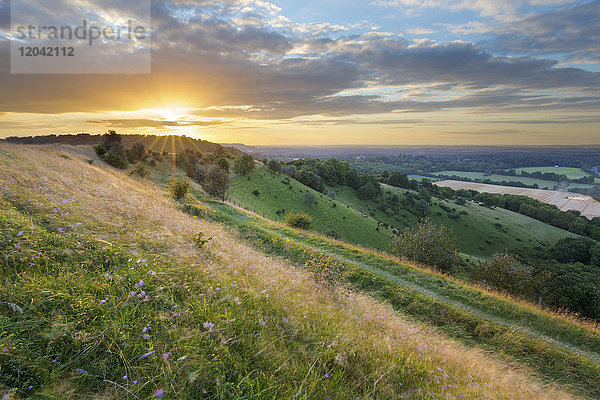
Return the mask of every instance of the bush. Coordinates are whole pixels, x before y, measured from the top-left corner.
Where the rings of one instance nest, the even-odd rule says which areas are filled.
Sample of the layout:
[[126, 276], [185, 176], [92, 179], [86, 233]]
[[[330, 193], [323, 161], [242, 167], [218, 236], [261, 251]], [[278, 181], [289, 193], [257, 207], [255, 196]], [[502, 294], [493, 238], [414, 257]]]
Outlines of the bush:
[[198, 246], [197, 247], [201, 248], [211, 240], [213, 239], [211, 238], [204, 239], [204, 234], [203, 232], [199, 232], [194, 239], [194, 243]]
[[428, 265], [445, 272], [450, 272], [457, 261], [458, 257], [458, 251], [456, 243], [450, 231], [444, 225], [436, 226], [427, 218], [420, 223], [419, 228], [413, 229], [408, 229], [399, 236], [392, 238], [391, 247], [395, 253], [402, 257]]
[[472, 280], [479, 283], [485, 281], [485, 284], [500, 290], [508, 292], [517, 295], [521, 295], [531, 297], [534, 289], [534, 281], [533, 276], [529, 270], [522, 266], [517, 257], [508, 253], [500, 253], [492, 255], [492, 260], [488, 260], [480, 262], [478, 267], [475, 268], [471, 276]]
[[343, 269], [338, 264], [334, 263], [333, 259], [320, 252], [314, 252], [310, 257], [306, 259], [304, 267], [310, 271], [311, 271], [316, 281], [322, 285], [329, 289], [333, 289], [337, 286], [343, 283]]
[[254, 168], [254, 158], [250, 155], [246, 154], [241, 157], [235, 160], [233, 168], [234, 172], [239, 175], [245, 175], [251, 172]]
[[138, 162], [135, 167], [130, 173], [129, 175], [132, 176], [134, 175], [143, 178], [147, 177], [149, 175], [149, 171], [143, 163], [139, 162]]
[[288, 225], [295, 228], [307, 230], [312, 226], [313, 218], [303, 213], [291, 213], [286, 216], [285, 221]]
[[143, 159], [146, 153], [146, 150], [144, 145], [140, 143], [138, 143], [133, 145], [131, 149], [128, 150], [126, 154], [127, 154], [128, 161], [132, 164], [134, 164]]
[[205, 178], [202, 184], [205, 191], [211, 196], [219, 200], [224, 201], [227, 197], [229, 186], [229, 174], [224, 170], [218, 166], [213, 166], [207, 170]]
[[330, 229], [330, 230], [326, 232], [326, 234], [327, 236], [338, 240], [341, 239], [341, 235], [334, 229]]
[[253, 190], [252, 194], [256, 196], [259, 196], [260, 194], [260, 192], [256, 189], [254, 190]]
[[186, 178], [182, 177], [171, 180], [170, 188], [172, 196], [177, 200], [182, 199], [186, 195], [190, 185]]
[[317, 204], [318, 202], [318, 201], [315, 195], [312, 193], [308, 191], [307, 191], [304, 196], [304, 200], [309, 204]]

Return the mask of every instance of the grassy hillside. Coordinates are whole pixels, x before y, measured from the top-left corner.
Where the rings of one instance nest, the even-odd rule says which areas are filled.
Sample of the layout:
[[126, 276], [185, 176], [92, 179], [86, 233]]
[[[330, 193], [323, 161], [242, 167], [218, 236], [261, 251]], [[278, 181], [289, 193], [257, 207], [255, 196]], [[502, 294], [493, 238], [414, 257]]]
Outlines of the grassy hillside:
[[219, 220], [224, 220], [240, 231], [242, 237], [262, 251], [286, 258], [301, 265], [306, 256], [315, 251], [322, 252], [342, 266], [346, 284], [355, 290], [367, 293], [389, 303], [397, 310], [417, 320], [436, 326], [439, 330], [461, 342], [488, 350], [513, 363], [524, 364], [541, 374], [550, 382], [561, 382], [572, 386], [573, 390], [594, 397], [600, 393], [594, 383], [600, 371], [600, 334], [596, 329], [575, 324], [568, 318], [550, 315], [531, 305], [468, 286], [460, 282], [405, 262], [399, 262], [388, 255], [367, 250], [258, 218], [224, 205], [214, 204]]
[[[598, 330], [474, 288], [380, 254], [270, 222], [226, 205], [214, 203], [212, 212], [198, 199], [189, 195], [184, 201], [198, 212], [200, 219], [179, 211], [184, 205], [169, 198], [164, 187], [142, 179], [134, 179], [99, 162], [88, 164], [89, 154], [0, 144], [0, 389], [7, 398], [72, 398], [309, 399], [353, 398], [360, 399], [434, 398], [555, 399], [598, 396]], [[353, 291], [328, 290], [301, 267], [304, 255], [320, 248], [344, 269], [344, 277]], [[192, 239], [200, 232], [213, 239], [200, 249]]]
[[[380, 249], [388, 249], [392, 234], [391, 230], [379, 226], [377, 221], [346, 205], [330, 198], [282, 174], [275, 173], [265, 168], [261, 168], [248, 175], [235, 178], [231, 181], [230, 190], [230, 199], [238, 204], [275, 221], [282, 221], [289, 212], [303, 212], [314, 218], [312, 231], [326, 234], [333, 230], [346, 241]], [[307, 202], [305, 198], [307, 192], [311, 193], [317, 200], [317, 204]], [[253, 194], [254, 190], [258, 190], [258, 195]]]
[[[299, 182], [284, 175], [274, 173], [265, 168], [257, 169], [247, 177], [238, 177], [232, 180], [229, 197], [238, 204], [274, 221], [281, 221], [291, 211], [303, 211], [315, 218], [312, 231], [325, 234], [333, 229], [346, 241], [383, 250], [389, 249], [390, 238], [393, 234], [392, 230], [376, 223], [386, 223], [400, 231], [418, 224], [420, 217], [409, 209], [402, 209], [396, 213], [390, 209], [382, 210], [378, 201], [360, 199], [356, 191], [348, 187], [331, 187], [326, 190], [336, 192], [335, 201], [307, 187]], [[444, 224], [452, 229], [457, 240], [460, 252], [478, 257], [487, 256], [506, 250], [517, 253], [533, 255], [562, 238], [575, 235], [563, 230], [511, 211], [500, 209], [490, 209], [471, 202], [464, 206], [459, 206], [453, 203], [435, 200], [430, 210], [430, 217], [435, 222]], [[403, 195], [407, 190], [385, 185], [386, 198], [396, 194]], [[456, 210], [452, 215], [463, 212], [458, 220], [451, 218], [450, 214], [442, 209], [439, 204]], [[313, 194], [318, 200], [318, 204], [309, 204], [304, 197], [307, 191]], [[252, 193], [258, 189], [258, 196]], [[277, 210], [286, 210], [278, 214]]]

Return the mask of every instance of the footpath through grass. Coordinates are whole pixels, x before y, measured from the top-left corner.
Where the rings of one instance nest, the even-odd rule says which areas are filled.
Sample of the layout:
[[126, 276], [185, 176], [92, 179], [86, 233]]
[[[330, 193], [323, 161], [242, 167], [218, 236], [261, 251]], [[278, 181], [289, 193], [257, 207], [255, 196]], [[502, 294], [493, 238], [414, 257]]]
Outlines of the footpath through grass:
[[418, 320], [435, 326], [446, 334], [467, 344], [480, 346], [510, 360], [526, 365], [535, 370], [551, 382], [558, 382], [572, 386], [574, 391], [591, 398], [600, 397], [600, 333], [596, 330], [570, 321], [563, 317], [546, 313], [531, 306], [514, 302], [496, 295], [485, 292], [429, 271], [401, 264], [387, 256], [290, 228], [246, 215], [228, 206], [215, 204], [223, 221], [237, 228], [245, 239], [263, 251], [286, 258], [301, 265], [314, 250], [324, 252], [344, 267], [346, 284], [355, 289], [363, 291], [391, 304], [394, 308]]
[[[195, 399], [371, 399], [490, 398], [565, 399], [571, 396], [538, 383], [526, 370], [509, 368], [481, 352], [450, 341], [400, 317], [389, 308], [365, 296], [349, 294], [347, 299], [318, 286], [308, 275], [279, 260], [267, 257], [234, 238], [219, 225], [179, 213], [174, 202], [146, 180], [135, 180], [102, 165], [92, 166], [73, 153], [61, 158], [54, 148], [44, 151], [29, 147], [1, 146], [0, 155], [0, 392], [5, 399], [33, 398], [132, 399], [168, 398]], [[200, 231], [213, 239], [202, 250], [194, 245], [193, 238]]]

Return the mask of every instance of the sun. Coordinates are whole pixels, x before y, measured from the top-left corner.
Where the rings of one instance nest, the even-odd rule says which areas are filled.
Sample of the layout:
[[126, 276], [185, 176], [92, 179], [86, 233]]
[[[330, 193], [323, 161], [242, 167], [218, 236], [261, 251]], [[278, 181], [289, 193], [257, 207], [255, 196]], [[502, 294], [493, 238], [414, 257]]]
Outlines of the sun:
[[190, 116], [190, 112], [192, 109], [181, 107], [167, 107], [163, 108], [159, 108], [153, 110], [157, 118], [164, 121], [171, 122], [180, 122], [184, 120]]

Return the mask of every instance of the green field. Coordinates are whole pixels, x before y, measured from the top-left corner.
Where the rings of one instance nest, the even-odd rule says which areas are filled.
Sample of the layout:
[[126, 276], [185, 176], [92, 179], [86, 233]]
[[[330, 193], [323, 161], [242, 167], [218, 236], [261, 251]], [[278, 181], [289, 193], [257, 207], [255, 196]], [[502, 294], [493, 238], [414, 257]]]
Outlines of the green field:
[[561, 175], [566, 175], [568, 179], [578, 179], [589, 176], [591, 175], [579, 168], [565, 167], [524, 167], [522, 168], [516, 168], [515, 171], [525, 171], [530, 173], [534, 172], [549, 173], [555, 173]]
[[538, 179], [527, 177], [502, 175], [494, 174], [488, 175], [481, 172], [448, 171], [443, 171], [439, 172], [431, 173], [435, 175], [456, 176], [473, 180], [480, 180], [489, 179], [493, 182], [499, 183], [505, 181], [521, 182], [527, 185], [532, 185], [537, 184], [540, 189], [554, 190], [555, 186], [559, 189], [566, 189], [578, 187], [579, 188], [590, 188], [594, 185], [574, 183], [571, 183], [559, 185], [559, 182]]

